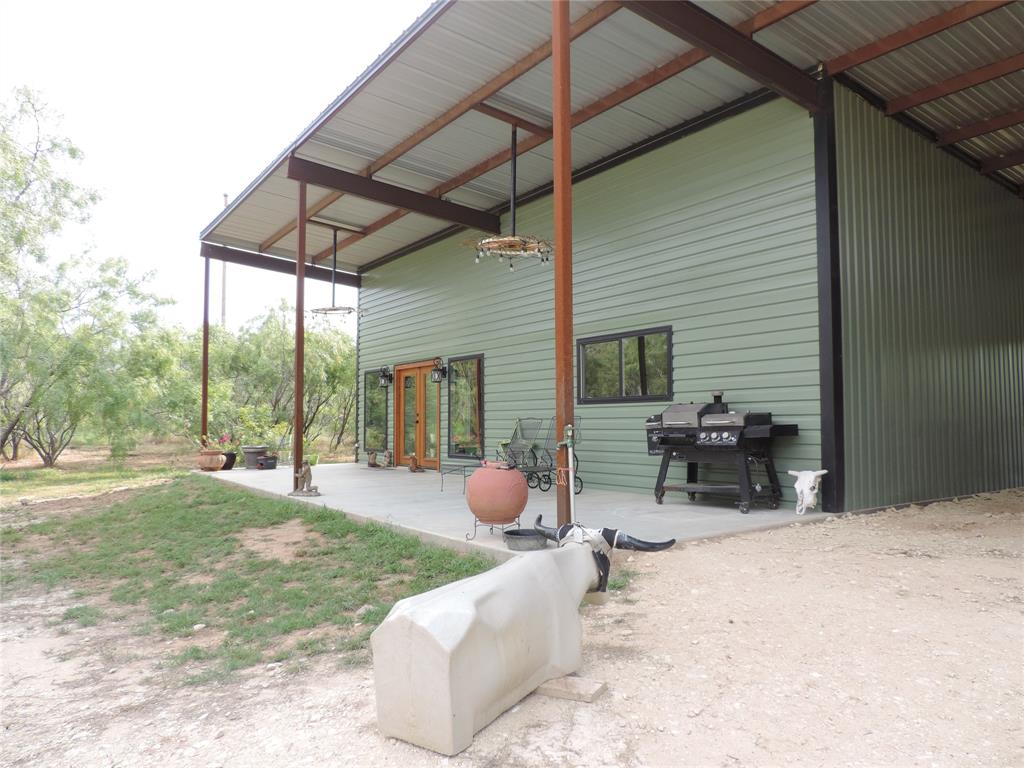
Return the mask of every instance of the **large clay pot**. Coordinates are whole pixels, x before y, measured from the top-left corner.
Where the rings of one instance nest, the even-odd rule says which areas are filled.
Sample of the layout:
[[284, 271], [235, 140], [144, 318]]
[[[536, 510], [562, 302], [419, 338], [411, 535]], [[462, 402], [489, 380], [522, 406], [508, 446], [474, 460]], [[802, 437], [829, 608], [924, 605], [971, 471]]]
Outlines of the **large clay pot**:
[[525, 477], [518, 470], [510, 469], [505, 463], [486, 462], [473, 473], [467, 481], [465, 498], [470, 509], [476, 518], [482, 523], [490, 525], [506, 525], [515, 521], [525, 508], [528, 498], [528, 487]]
[[258, 469], [258, 458], [267, 453], [269, 447], [265, 445], [247, 446], [240, 446], [244, 456], [246, 469]]
[[226, 457], [221, 451], [213, 449], [201, 449], [198, 462], [200, 468], [206, 471], [215, 471], [220, 470], [225, 463]]

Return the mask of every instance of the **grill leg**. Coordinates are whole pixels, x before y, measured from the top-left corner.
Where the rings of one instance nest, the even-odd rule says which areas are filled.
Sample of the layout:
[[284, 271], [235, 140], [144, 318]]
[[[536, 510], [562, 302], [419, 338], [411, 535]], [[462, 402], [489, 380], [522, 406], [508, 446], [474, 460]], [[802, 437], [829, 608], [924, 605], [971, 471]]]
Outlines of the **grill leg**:
[[664, 486], [672, 454], [672, 450], [664, 450], [662, 460], [655, 488], [655, 499], [657, 504], [661, 504], [665, 495]]
[[769, 479], [772, 493], [771, 508], [776, 510], [779, 506], [781, 501], [781, 487], [772, 457], [768, 456], [765, 461], [765, 469]]
[[[687, 484], [696, 484], [698, 481], [698, 468], [699, 466], [697, 462], [687, 462], [686, 480]], [[691, 502], [696, 500], [696, 493], [690, 492], [688, 494], [688, 498]]]
[[749, 512], [749, 508], [751, 501], [751, 482], [749, 465], [745, 453], [740, 452], [736, 455], [739, 486], [739, 509], [741, 513], [745, 514]]

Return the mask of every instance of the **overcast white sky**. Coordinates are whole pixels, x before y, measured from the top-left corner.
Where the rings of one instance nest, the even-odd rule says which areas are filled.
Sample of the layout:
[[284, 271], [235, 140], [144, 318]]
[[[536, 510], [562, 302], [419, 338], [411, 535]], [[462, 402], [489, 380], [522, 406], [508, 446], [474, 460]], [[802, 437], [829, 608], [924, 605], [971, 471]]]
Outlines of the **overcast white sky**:
[[[124, 256], [136, 274], [155, 270], [154, 291], [177, 301], [163, 315], [166, 321], [194, 328], [202, 318], [202, 270], [198, 234], [222, 207], [224, 192], [232, 199], [407, 27], [429, 6], [429, 0], [235, 2], [183, 0], [173, 4], [97, 1], [0, 0], [0, 94], [7, 101], [13, 88], [24, 85], [41, 92], [52, 109], [64, 115], [60, 130], [85, 152], [85, 161], [75, 169], [75, 180], [98, 190], [102, 196], [85, 231], [60, 247], [78, 252], [91, 245], [94, 257]], [[294, 303], [294, 280], [282, 275], [228, 265], [227, 324], [233, 328], [284, 298]], [[307, 280], [306, 307], [330, 304], [330, 285]], [[220, 262], [211, 262], [211, 322], [220, 320]], [[339, 287], [337, 304], [355, 304], [355, 290]], [[344, 326], [355, 332], [351, 318]]]

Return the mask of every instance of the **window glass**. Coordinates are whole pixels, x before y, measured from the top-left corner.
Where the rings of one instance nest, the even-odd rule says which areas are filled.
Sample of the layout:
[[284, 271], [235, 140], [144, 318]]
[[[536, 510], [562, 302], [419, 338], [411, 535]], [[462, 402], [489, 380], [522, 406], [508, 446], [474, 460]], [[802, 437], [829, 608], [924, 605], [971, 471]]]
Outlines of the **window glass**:
[[621, 383], [620, 378], [620, 344], [618, 340], [599, 342], [587, 344], [583, 347], [583, 372], [585, 396], [591, 398], [607, 398], [619, 396]]
[[364, 430], [363, 451], [384, 451], [387, 447], [387, 400], [388, 388], [380, 388], [379, 383], [379, 372], [375, 370], [364, 373]]
[[579, 402], [614, 402], [634, 400], [663, 400], [672, 398], [671, 368], [671, 328], [659, 328], [578, 340], [578, 363], [581, 381]]
[[448, 367], [449, 429], [449, 457], [470, 457], [479, 458], [484, 455], [483, 406], [483, 362], [482, 355], [468, 358], [449, 359]]

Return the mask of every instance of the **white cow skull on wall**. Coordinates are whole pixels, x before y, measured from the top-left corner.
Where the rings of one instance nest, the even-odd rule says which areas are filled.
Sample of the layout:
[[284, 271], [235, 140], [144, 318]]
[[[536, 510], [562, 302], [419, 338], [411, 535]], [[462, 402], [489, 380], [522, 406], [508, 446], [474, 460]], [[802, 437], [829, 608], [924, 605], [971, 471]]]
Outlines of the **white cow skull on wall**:
[[798, 471], [789, 470], [788, 474], [797, 478], [794, 484], [797, 497], [796, 515], [803, 515], [806, 510], [816, 508], [817, 494], [820, 484], [818, 479], [827, 474], [828, 470]]

